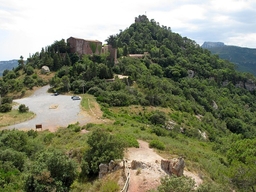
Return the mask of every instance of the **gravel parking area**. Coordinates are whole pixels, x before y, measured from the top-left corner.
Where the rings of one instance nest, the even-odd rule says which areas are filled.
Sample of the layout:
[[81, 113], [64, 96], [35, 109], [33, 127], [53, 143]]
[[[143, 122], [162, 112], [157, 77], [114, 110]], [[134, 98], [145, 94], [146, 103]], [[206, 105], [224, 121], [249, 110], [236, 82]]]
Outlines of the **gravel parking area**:
[[54, 131], [59, 127], [66, 127], [70, 124], [78, 122], [82, 124], [89, 122], [90, 116], [86, 117], [80, 110], [80, 100], [71, 100], [71, 96], [61, 95], [55, 96], [51, 93], [46, 93], [50, 86], [45, 86], [34, 92], [32, 96], [25, 98], [15, 100], [13, 101], [20, 104], [24, 104], [29, 107], [29, 110], [35, 113], [36, 117], [28, 121], [24, 122], [14, 125], [8, 127], [8, 129], [35, 129], [35, 124], [42, 124], [43, 129], [48, 129]]

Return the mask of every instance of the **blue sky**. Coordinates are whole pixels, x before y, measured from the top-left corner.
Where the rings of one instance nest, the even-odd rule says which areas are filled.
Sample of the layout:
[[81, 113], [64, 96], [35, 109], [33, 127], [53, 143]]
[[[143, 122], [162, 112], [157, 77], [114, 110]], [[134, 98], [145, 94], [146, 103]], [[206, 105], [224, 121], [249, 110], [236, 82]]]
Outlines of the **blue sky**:
[[123, 30], [127, 28], [134, 22], [134, 18], [139, 15], [146, 14], [149, 19], [153, 19], [163, 25], [171, 27], [172, 31], [196, 41], [200, 45], [205, 41], [221, 41], [228, 45], [235, 45], [245, 47], [256, 48], [256, 0], [159, 0], [131, 0], [127, 1], [115, 0], [92, 0], [94, 1], [81, 0], [0, 0], [0, 61], [5, 60], [18, 59], [21, 55], [26, 59], [29, 55], [41, 50], [41, 48], [52, 44], [55, 40], [68, 39], [70, 36], [87, 39], [99, 40], [103, 42], [111, 35], [119, 33], [119, 30]]

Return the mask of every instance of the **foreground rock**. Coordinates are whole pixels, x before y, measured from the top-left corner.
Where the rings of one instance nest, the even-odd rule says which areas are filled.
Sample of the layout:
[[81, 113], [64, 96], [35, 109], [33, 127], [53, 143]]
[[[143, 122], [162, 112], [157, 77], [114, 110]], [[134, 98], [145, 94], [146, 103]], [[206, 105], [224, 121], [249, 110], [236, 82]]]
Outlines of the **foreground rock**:
[[161, 167], [167, 174], [171, 175], [173, 174], [179, 177], [182, 176], [184, 171], [185, 165], [184, 159], [180, 157], [181, 158], [176, 158], [169, 160], [161, 160]]
[[99, 166], [99, 178], [102, 178], [109, 173], [120, 169], [124, 168], [124, 164], [123, 161], [119, 160], [113, 161], [112, 159], [109, 164], [105, 164], [101, 163]]

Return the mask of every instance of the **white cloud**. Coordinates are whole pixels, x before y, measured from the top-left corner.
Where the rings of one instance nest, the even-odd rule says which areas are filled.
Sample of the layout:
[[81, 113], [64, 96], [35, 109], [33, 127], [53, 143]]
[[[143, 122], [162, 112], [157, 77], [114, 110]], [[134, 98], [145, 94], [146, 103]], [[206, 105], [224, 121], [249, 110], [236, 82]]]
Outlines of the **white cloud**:
[[22, 0], [18, 1], [14, 0], [0, 0], [0, 40], [1, 44], [0, 51], [0, 60], [5, 60], [17, 58], [22, 55], [26, 58], [30, 53], [34, 53], [41, 50], [41, 48], [51, 44], [56, 40], [65, 39], [71, 36], [88, 39], [95, 39], [103, 41], [110, 35], [119, 33], [120, 28], [123, 30], [133, 23], [135, 17], [146, 13], [149, 19], [153, 19], [163, 25], [171, 27], [172, 31], [188, 37], [200, 44], [204, 41], [222, 41], [229, 44], [240, 45], [251, 47], [255, 47], [256, 41], [254, 31], [255, 31], [256, 3], [254, 0], [211, 0], [207, 1], [203, 0], [182, 0], [178, 1], [172, 0], [150, 0], [146, 1], [142, 0], [131, 0], [126, 2], [115, 0], [96, 0], [92, 1], [76, 0], [71, 1], [65, 0]]
[[239, 46], [243, 47], [247, 47], [247, 45], [253, 43], [251, 42], [255, 43], [256, 41], [256, 33], [250, 33], [244, 34], [245, 33], [241, 34], [236, 34], [235, 36], [227, 38], [226, 44]]

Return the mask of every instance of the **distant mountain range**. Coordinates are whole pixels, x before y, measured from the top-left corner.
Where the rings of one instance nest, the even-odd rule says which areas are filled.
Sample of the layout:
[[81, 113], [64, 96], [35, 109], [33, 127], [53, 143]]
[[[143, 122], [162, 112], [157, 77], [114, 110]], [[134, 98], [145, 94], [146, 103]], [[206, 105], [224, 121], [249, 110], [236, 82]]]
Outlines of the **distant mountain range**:
[[4, 70], [8, 69], [6, 70], [10, 70], [18, 66], [18, 60], [12, 60], [8, 61], [0, 61], [0, 75], [1, 77], [4, 71]]
[[237, 65], [237, 70], [244, 72], [249, 72], [255, 75], [256, 77], [256, 49], [242, 47], [227, 45], [221, 42], [204, 42], [204, 43], [201, 47], [209, 50], [213, 54], [218, 54], [221, 59], [225, 59]]

